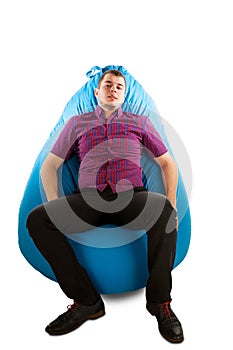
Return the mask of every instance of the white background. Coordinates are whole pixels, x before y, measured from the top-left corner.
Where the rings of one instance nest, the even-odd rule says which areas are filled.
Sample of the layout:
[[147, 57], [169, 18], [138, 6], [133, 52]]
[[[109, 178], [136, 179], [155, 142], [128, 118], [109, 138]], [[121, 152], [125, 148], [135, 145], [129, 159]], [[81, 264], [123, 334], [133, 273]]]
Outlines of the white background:
[[28, 178], [35, 160], [71, 96], [86, 82], [85, 73], [94, 65], [105, 66], [110, 64], [122, 65], [139, 81], [154, 100], [161, 114], [175, 129], [183, 141], [191, 160], [193, 176], [193, 184], [190, 204], [192, 215], [192, 236], [190, 248], [184, 261], [173, 271], [173, 308], [182, 322], [186, 339], [179, 347], [187, 350], [224, 345], [229, 348], [231, 331], [232, 307], [232, 224], [232, 132], [231, 121], [233, 114], [232, 100], [233, 72], [232, 34], [233, 28], [231, 1], [199, 0], [124, 1], [90, 0], [81, 1], [59, 0], [22, 1], [2, 0], [0, 6], [1, 64], [0, 68], [1, 100], [1, 242], [0, 246], [1, 264], [1, 309], [0, 316], [2, 349], [110, 349], [168, 349], [173, 347], [158, 334], [156, 320], [145, 311], [144, 290], [120, 296], [103, 296], [106, 306], [106, 316], [96, 321], [89, 321], [79, 329], [65, 336], [51, 337], [44, 332], [44, 327], [62, 312], [70, 302], [61, 292], [57, 284], [44, 277], [30, 266], [19, 251], [17, 227], [19, 207]]

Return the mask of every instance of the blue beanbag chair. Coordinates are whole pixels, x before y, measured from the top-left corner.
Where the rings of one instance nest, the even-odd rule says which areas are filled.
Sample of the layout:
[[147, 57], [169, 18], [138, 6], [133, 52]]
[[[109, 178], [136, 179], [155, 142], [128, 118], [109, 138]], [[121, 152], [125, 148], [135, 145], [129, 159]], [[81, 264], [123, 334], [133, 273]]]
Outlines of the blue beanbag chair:
[[[94, 110], [97, 104], [94, 94], [94, 90], [102, 73], [110, 69], [118, 69], [125, 75], [127, 83], [126, 97], [122, 109], [131, 113], [147, 115], [151, 119], [169, 151], [172, 154], [164, 129], [162, 120], [152, 99], [142, 87], [123, 66], [107, 66], [103, 68], [95, 66], [87, 73], [88, 81], [70, 100], [65, 107], [64, 111], [54, 128], [36, 160], [24, 192], [19, 211], [18, 237], [20, 250], [28, 262], [45, 276], [55, 281], [56, 279], [50, 266], [37, 249], [28, 233], [26, 226], [27, 217], [30, 211], [45, 200], [45, 194], [41, 183], [40, 172], [42, 164], [69, 118], [75, 115], [86, 113]], [[96, 228], [88, 232], [69, 235], [67, 237], [80, 262], [85, 268], [98, 292], [105, 294], [113, 294], [136, 290], [145, 286], [148, 277], [147, 262], [147, 237], [145, 231], [133, 231], [111, 225]], [[179, 226], [174, 267], [181, 263], [187, 253], [190, 241], [191, 231], [191, 220], [188, 200], [185, 188], [179, 171], [177, 195], [177, 207]], [[149, 191], [164, 193], [164, 189], [160, 167], [144, 153], [142, 158], [143, 178], [144, 184]], [[59, 174], [59, 191], [60, 195], [72, 193], [77, 186], [79, 164], [75, 156], [65, 162]]]

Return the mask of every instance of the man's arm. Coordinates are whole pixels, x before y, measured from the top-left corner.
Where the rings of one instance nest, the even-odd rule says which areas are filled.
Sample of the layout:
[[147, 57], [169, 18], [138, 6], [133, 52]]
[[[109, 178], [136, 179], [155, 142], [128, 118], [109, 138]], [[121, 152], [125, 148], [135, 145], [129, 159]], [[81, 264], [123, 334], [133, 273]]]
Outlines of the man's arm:
[[178, 180], [178, 171], [175, 162], [169, 153], [170, 152], [166, 152], [166, 153], [159, 157], [155, 158], [156, 162], [160, 165], [162, 171], [163, 177], [166, 193], [166, 195], [175, 209], [176, 209], [176, 195]]
[[58, 197], [58, 179], [57, 172], [59, 168], [63, 163], [64, 159], [59, 157], [52, 153], [49, 153], [42, 166], [41, 169], [40, 173], [45, 193], [48, 201], [59, 198]]

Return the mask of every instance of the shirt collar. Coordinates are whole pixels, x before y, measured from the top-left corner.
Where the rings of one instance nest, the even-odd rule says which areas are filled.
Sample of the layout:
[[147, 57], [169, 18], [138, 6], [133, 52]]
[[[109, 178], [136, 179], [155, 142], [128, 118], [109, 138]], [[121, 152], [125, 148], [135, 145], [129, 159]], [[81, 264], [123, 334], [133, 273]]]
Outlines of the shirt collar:
[[[105, 118], [103, 109], [98, 105], [97, 106], [95, 110], [95, 114], [96, 114], [98, 118]], [[113, 113], [109, 118], [109, 119], [116, 118], [122, 116], [123, 112], [121, 107], [114, 112]]]

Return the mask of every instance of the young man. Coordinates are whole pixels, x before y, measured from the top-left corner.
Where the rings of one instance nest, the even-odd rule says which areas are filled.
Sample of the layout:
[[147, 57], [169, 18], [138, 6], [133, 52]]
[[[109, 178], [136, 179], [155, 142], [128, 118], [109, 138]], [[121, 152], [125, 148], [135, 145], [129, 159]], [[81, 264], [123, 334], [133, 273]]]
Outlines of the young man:
[[[121, 108], [125, 98], [126, 80], [119, 70], [111, 70], [103, 74], [94, 93], [99, 103], [94, 112], [72, 117], [66, 124], [49, 154], [45, 160], [41, 169], [41, 178], [48, 202], [36, 207], [28, 216], [27, 225], [29, 233], [39, 250], [51, 266], [62, 291], [74, 301], [68, 310], [48, 325], [45, 330], [51, 335], [64, 334], [74, 330], [89, 319], [97, 319], [105, 314], [104, 302], [95, 289], [86, 271], [79, 263], [66, 237], [67, 234], [87, 231], [94, 227], [110, 223], [136, 230], [145, 228], [148, 239], [148, 262], [149, 276], [146, 287], [147, 310], [157, 318], [160, 333], [171, 343], [183, 342], [182, 326], [170, 306], [172, 282], [171, 275], [175, 254], [177, 223], [176, 207], [177, 171], [176, 165], [148, 117], [123, 112]], [[160, 166], [163, 174], [166, 192], [166, 196], [156, 193], [148, 192], [143, 186], [140, 162], [142, 146], [149, 151]], [[59, 198], [57, 171], [72, 152], [76, 152], [80, 164], [79, 175], [79, 187], [74, 194]]]

